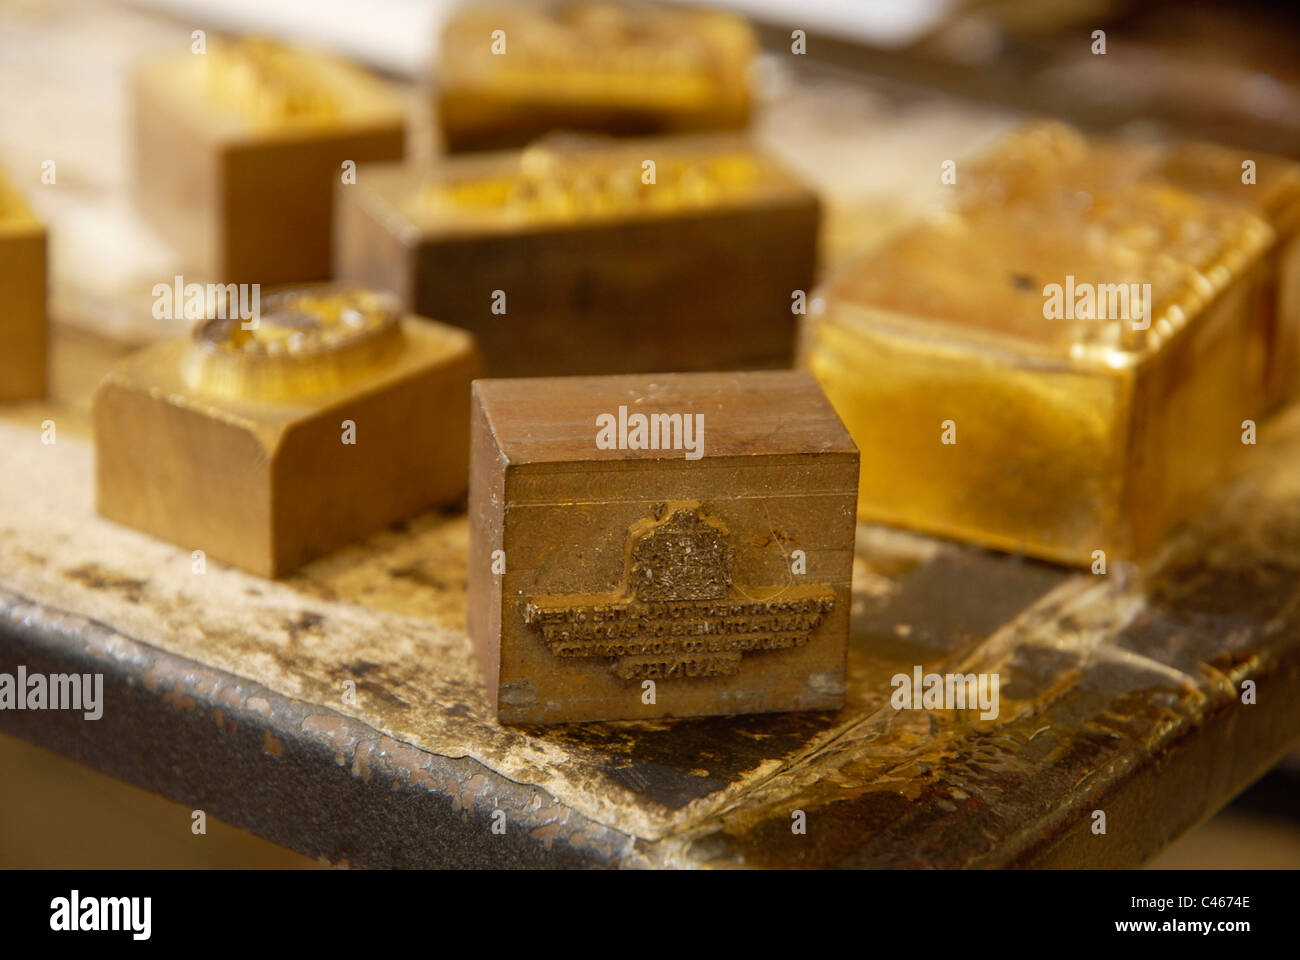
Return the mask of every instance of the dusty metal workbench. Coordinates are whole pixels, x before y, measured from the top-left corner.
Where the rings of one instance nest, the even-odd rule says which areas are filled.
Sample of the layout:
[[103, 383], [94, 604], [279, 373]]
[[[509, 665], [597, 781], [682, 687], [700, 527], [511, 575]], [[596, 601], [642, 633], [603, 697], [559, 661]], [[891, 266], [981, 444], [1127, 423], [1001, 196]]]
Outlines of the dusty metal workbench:
[[[857, 561], [848, 707], [841, 712], [528, 729], [505, 729], [491, 720], [462, 628], [466, 525], [462, 514], [430, 515], [329, 557], [279, 584], [217, 566], [195, 575], [189, 553], [94, 518], [91, 502], [91, 448], [73, 431], [44, 446], [38, 423], [0, 422], [6, 465], [0, 484], [0, 670], [105, 673], [104, 717], [89, 723], [73, 712], [0, 712], [2, 728], [313, 856], [351, 865], [555, 864], [952, 865], [1137, 863], [1220, 806], [1269, 766], [1300, 731], [1300, 610], [1300, 415], [1298, 411], [1268, 425], [1238, 482], [1144, 574], [1096, 576], [902, 534], [862, 528]], [[983, 722], [972, 713], [893, 710], [889, 678], [917, 664], [932, 672], [997, 672], [1001, 678], [1001, 716]], [[794, 809], [807, 813], [807, 835], [790, 831]], [[1244, 680], [1256, 683], [1256, 704], [1241, 703]], [[494, 810], [506, 813], [505, 835], [491, 832]], [[1107, 814], [1106, 835], [1091, 832], [1098, 808]], [[356, 681], [357, 703], [344, 703], [344, 680]]]
[[[121, 90], [111, 81], [134, 53], [188, 34], [188, 28], [100, 10], [79, 23], [40, 22], [7, 31], [13, 54], [41, 30], [67, 44], [104, 34], [100, 61], [78, 60], [81, 88], [103, 91], [104, 104], [77, 102], [80, 121], [35, 142], [41, 109], [74, 105], [58, 56], [24, 104], [5, 103], [0, 147], [25, 164], [57, 151], [62, 186], [34, 199], [53, 225], [54, 385], [51, 400], [0, 409], [0, 671], [104, 672], [106, 707], [97, 722], [69, 712], [0, 712], [1, 728], [319, 859], [356, 866], [561, 865], [935, 866], [1137, 864], [1257, 778], [1300, 733], [1300, 482], [1300, 411], [1262, 425], [1259, 446], [1243, 446], [1239, 480], [1147, 570], [1093, 575], [882, 529], [859, 529], [847, 707], [841, 712], [523, 729], [501, 728], [489, 715], [463, 630], [466, 522], [461, 512], [425, 515], [273, 583], [213, 564], [196, 575], [189, 553], [94, 517], [88, 390], [125, 345], [169, 333], [148, 315], [150, 285], [175, 267], [130, 218], [119, 162]], [[985, 143], [1014, 117], [828, 88], [829, 82], [774, 87], [758, 132], [832, 197], [829, 265], [863, 245], [896, 214], [890, 196], [925, 201], [908, 172]], [[928, 672], [998, 672], [1002, 712], [987, 722], [970, 713], [893, 710], [890, 677], [920, 664]], [[30, 72], [39, 64], [15, 54], [1, 70]], [[57, 443], [41, 443], [46, 418], [57, 422]], [[805, 811], [807, 834], [792, 833], [792, 811]], [[1093, 833], [1093, 810], [1106, 811], [1106, 834]], [[1242, 704], [1243, 681], [1256, 682], [1256, 703]], [[497, 809], [505, 813], [505, 834], [491, 831]], [[346, 680], [356, 683], [356, 703], [344, 702]]]

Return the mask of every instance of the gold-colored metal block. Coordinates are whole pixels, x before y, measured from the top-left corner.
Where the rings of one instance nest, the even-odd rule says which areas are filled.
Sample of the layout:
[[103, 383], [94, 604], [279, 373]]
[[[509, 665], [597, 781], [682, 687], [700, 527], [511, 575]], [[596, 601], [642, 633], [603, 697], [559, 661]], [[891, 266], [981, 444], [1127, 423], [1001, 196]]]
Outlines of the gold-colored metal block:
[[1263, 396], [1261, 409], [1270, 409], [1294, 397], [1300, 382], [1300, 165], [1286, 158], [1216, 144], [1184, 141], [1150, 142], [1089, 137], [1074, 128], [1055, 122], [1033, 122], [1009, 135], [963, 170], [960, 206], [964, 211], [1022, 209], [1030, 204], [1042, 211], [1085, 207], [1095, 194], [1139, 182], [1167, 184], [1209, 201], [1234, 205], [1266, 220], [1277, 235], [1265, 269], [1266, 278], [1259, 302], [1257, 351], [1250, 359], [1252, 379]]
[[824, 290], [825, 313], [808, 317], [801, 329], [800, 364], [816, 375], [863, 452], [859, 513], [865, 518], [1074, 564], [1095, 564], [1100, 549], [1110, 558], [1142, 558], [1201, 503], [1243, 447], [1243, 421], [1261, 412], [1250, 359], [1261, 352], [1258, 306], [1274, 234], [1267, 224], [1246, 212], [1152, 182], [1088, 189], [1087, 202], [1049, 200], [1042, 190], [1034, 203], [972, 203], [948, 217], [909, 228]]
[[342, 61], [263, 40], [245, 39], [226, 44], [213, 43], [205, 54], [182, 53], [141, 64], [132, 79], [135, 188], [139, 209], [207, 278], [224, 282], [275, 284], [329, 279], [333, 186], [344, 181], [344, 162], [390, 161], [403, 157], [404, 115], [400, 102], [379, 79]]
[[477, 381], [474, 386], [470, 498], [469, 627], [492, 703], [503, 723], [542, 723], [839, 708], [843, 702], [858, 465], [857, 449], [813, 379], [800, 371]]
[[0, 303], [4, 304], [0, 317], [0, 401], [41, 397], [45, 394], [47, 370], [46, 269], [46, 234], [44, 228], [25, 205], [15, 189], [0, 176]]
[[503, 4], [466, 7], [450, 20], [442, 37], [437, 109], [447, 152], [522, 147], [540, 135], [559, 129], [637, 136], [744, 128], [750, 113], [749, 73], [757, 50], [756, 36], [745, 21], [728, 13], [638, 3], [564, 2], [544, 4]]
[[820, 210], [817, 195], [746, 139], [734, 134], [622, 141], [595, 138], [548, 137], [527, 150], [453, 158], [426, 172], [392, 165], [368, 168], [363, 182], [340, 190], [336, 273], [342, 280], [396, 292], [413, 311], [472, 329], [484, 352], [490, 375], [511, 376], [700, 370], [789, 365], [794, 338], [793, 292], [811, 290]]
[[[1199, 196], [1246, 208], [1268, 222], [1277, 235], [1266, 268], [1266, 279], [1257, 321], [1266, 355], [1255, 363], [1263, 368], [1261, 380], [1265, 410], [1294, 399], [1300, 391], [1300, 165], [1285, 158], [1206, 143], [1176, 143], [1169, 147], [1151, 173], [1153, 177]], [[1254, 166], [1246, 183], [1244, 165], [1247, 160]]]
[[265, 297], [256, 327], [237, 319], [203, 321], [191, 337], [161, 342], [129, 356], [109, 373], [94, 397], [97, 509], [102, 516], [261, 575], [279, 577], [312, 559], [427, 508], [462, 497], [467, 483], [470, 381], [479, 371], [477, 350], [466, 332], [400, 313], [391, 298], [368, 291], [310, 287]]

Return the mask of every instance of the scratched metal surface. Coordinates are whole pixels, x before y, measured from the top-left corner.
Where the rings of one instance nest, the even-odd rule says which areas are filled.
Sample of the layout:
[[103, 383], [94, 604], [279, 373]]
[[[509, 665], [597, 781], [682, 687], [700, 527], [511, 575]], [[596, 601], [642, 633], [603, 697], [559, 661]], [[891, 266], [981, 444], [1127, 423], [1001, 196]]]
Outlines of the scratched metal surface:
[[[490, 718], [462, 627], [466, 524], [461, 514], [429, 515], [327, 558], [278, 584], [214, 565], [196, 576], [188, 553], [95, 518], [91, 502], [91, 449], [75, 431], [47, 447], [32, 422], [0, 421], [6, 468], [0, 480], [0, 669], [104, 671], [105, 717], [90, 723], [64, 713], [0, 712], [2, 727], [320, 859], [357, 866], [504, 865], [920, 866], [1138, 863], [1215, 809], [1266, 768], [1300, 732], [1300, 714], [1289, 705], [1300, 685], [1300, 410], [1264, 427], [1261, 446], [1243, 448], [1244, 476], [1148, 570], [1097, 576], [876, 529], [859, 531], [848, 705], [842, 712], [507, 730]], [[918, 664], [928, 671], [998, 672], [1003, 680], [999, 718], [891, 709], [889, 678]], [[1238, 687], [1245, 678], [1258, 682], [1258, 704], [1240, 705]], [[1108, 834], [1090, 834], [1092, 810], [1107, 810]], [[795, 808], [807, 814], [807, 835], [789, 830]], [[489, 829], [496, 808], [507, 815], [504, 838]], [[356, 680], [358, 703], [343, 702], [343, 680]]]

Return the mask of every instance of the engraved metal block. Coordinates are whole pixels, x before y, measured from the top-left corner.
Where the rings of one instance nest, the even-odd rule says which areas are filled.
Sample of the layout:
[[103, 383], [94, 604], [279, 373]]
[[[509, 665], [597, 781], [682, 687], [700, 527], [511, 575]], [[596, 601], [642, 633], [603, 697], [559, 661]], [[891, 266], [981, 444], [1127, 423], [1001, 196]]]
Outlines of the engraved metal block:
[[476, 381], [474, 386], [470, 507], [469, 627], [493, 705], [504, 723], [542, 723], [839, 708], [843, 703], [858, 460], [856, 448], [813, 379], [799, 371]]
[[1014, 132], [963, 169], [960, 192], [962, 209], [970, 212], [991, 207], [1009, 210], [1034, 205], [1041, 211], [1091, 204], [1094, 192], [1105, 193], [1136, 182], [1165, 183], [1203, 199], [1244, 208], [1269, 223], [1277, 236], [1264, 269], [1266, 277], [1255, 322], [1259, 326], [1255, 352], [1250, 358], [1252, 381], [1264, 395], [1260, 406], [1267, 410], [1294, 396], [1300, 376], [1300, 165], [1286, 158], [1209, 143], [1120, 140], [1092, 137], [1057, 122], [1032, 122]]
[[[1269, 223], [1277, 236], [1265, 268], [1265, 286], [1257, 319], [1263, 355], [1254, 362], [1264, 370], [1260, 381], [1264, 394], [1265, 410], [1294, 399], [1300, 389], [1300, 262], [1300, 164], [1281, 157], [1205, 143], [1177, 143], [1166, 149], [1150, 176], [1204, 198], [1228, 203], [1249, 210]], [[1243, 182], [1243, 162], [1249, 160], [1254, 166], [1252, 183]]]
[[[794, 339], [793, 290], [809, 290], [814, 276], [819, 205], [816, 195], [744, 138], [724, 135], [650, 139], [631, 143], [588, 138], [550, 138], [527, 150], [451, 159], [429, 173], [396, 166], [368, 167], [361, 183], [340, 190], [336, 275], [345, 281], [395, 291], [413, 311], [473, 330], [492, 376], [584, 374], [700, 370], [789, 365]], [[654, 183], [645, 182], [648, 161], [654, 163]]]
[[0, 175], [0, 303], [4, 304], [0, 317], [0, 401], [41, 397], [45, 394], [47, 369], [46, 272], [46, 234], [43, 226], [32, 214], [14, 189]]
[[825, 313], [808, 317], [802, 326], [799, 363], [817, 376], [862, 451], [859, 517], [1095, 568], [1101, 550], [1111, 559], [1146, 557], [1171, 529], [1191, 514], [1243, 450], [1243, 421], [1261, 412], [1253, 358], [1261, 354], [1258, 314], [1274, 233], [1263, 220], [1153, 181], [1087, 188], [1086, 202], [1075, 202], [1083, 191], [1038, 191], [1035, 203], [973, 202], [940, 219], [910, 227], [824, 289]]
[[540, 135], [559, 129], [637, 136], [744, 128], [750, 115], [749, 73], [757, 50], [756, 36], [744, 20], [723, 12], [672, 8], [641, 3], [565, 2], [545, 4], [474, 5], [457, 12], [444, 31], [439, 65], [437, 110], [447, 152], [521, 147]]
[[189, 338], [160, 342], [126, 358], [108, 374], [94, 397], [97, 509], [105, 517], [263, 576], [283, 576], [309, 560], [436, 504], [456, 500], [466, 491], [470, 382], [479, 369], [471, 336], [457, 329], [400, 314], [389, 297], [359, 290], [305, 288], [266, 297], [255, 330], [238, 319], [202, 321]]
[[225, 282], [285, 283], [329, 279], [333, 185], [342, 182], [344, 162], [391, 161], [403, 156], [404, 116], [401, 104], [380, 80], [340, 60], [260, 40], [247, 39], [226, 45], [213, 44], [205, 54], [182, 53], [141, 64], [132, 81], [135, 188], [139, 210], [208, 278]]

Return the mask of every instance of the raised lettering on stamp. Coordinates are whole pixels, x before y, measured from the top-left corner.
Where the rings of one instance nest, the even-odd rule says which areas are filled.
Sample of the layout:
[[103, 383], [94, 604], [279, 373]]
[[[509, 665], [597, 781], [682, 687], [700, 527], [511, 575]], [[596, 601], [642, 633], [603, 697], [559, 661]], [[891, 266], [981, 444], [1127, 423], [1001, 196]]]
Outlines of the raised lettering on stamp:
[[744, 654], [800, 647], [812, 641], [825, 616], [834, 608], [834, 593], [829, 585], [744, 586], [734, 583], [735, 552], [725, 527], [694, 504], [663, 505], [650, 517], [636, 522], [629, 531], [625, 577], [619, 590], [604, 595], [557, 595], [529, 598], [524, 609], [525, 623], [534, 628], [553, 655], [565, 660], [591, 658], [610, 660], [612, 673], [623, 680], [702, 678], [737, 674]]

